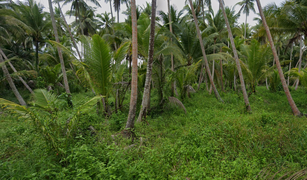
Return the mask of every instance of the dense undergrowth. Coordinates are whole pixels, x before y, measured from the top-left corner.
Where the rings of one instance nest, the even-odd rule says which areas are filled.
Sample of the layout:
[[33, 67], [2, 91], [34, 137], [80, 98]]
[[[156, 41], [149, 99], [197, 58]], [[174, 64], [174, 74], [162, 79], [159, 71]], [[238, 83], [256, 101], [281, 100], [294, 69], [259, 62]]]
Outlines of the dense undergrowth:
[[[279, 177], [288, 172], [295, 172], [307, 167], [307, 117], [294, 117], [283, 92], [271, 93], [261, 86], [255, 95], [250, 95], [250, 101], [253, 112], [249, 114], [244, 113], [244, 106], [242, 96], [235, 92], [222, 93], [221, 95], [225, 103], [221, 103], [205, 92], [194, 93], [191, 98], [183, 101], [188, 113], [169, 105], [165, 106], [162, 113], [158, 110], [151, 113], [147, 118], [146, 122], [136, 125], [134, 141], [122, 138], [120, 133], [126, 121], [127, 113], [123, 112], [114, 115], [108, 119], [96, 114], [95, 106], [89, 113], [81, 115], [78, 122], [78, 128], [72, 141], [59, 153], [55, 151], [46, 143], [44, 137], [32, 126], [32, 121], [19, 118], [15, 114], [4, 112], [0, 118], [0, 179], [255, 179], [262, 170], [267, 169], [268, 177], [272, 176]], [[307, 114], [307, 97], [304, 90], [292, 91], [292, 95], [301, 112]], [[73, 94], [74, 108], [84, 103], [92, 97], [90, 93]], [[58, 119], [64, 123], [74, 111], [67, 107], [57, 113]], [[96, 134], [87, 129], [92, 125], [96, 130]]]

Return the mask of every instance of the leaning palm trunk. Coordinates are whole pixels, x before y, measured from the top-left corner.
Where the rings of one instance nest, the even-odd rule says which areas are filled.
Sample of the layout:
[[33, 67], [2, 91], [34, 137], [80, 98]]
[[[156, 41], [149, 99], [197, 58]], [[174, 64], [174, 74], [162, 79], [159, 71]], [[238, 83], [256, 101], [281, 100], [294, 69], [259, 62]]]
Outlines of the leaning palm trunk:
[[[20, 94], [15, 85], [12, 78], [11, 77], [7, 68], [5, 64], [2, 67], [3, 73], [10, 86], [11, 87], [14, 94], [19, 102], [22, 106], [26, 106], [27, 105], [26, 103]], [[1, 54], [0, 55], [0, 63], [4, 62], [4, 61]]]
[[[22, 77], [18, 76], [18, 77], [23, 84], [29, 91], [32, 95], [33, 91], [29, 86], [24, 80]], [[2, 55], [3, 56], [5, 60], [9, 60], [8, 59], [0, 47], [0, 57]], [[12, 66], [11, 62], [8, 61], [8, 63], [11, 68], [14, 72], [15, 73], [17, 73], [17, 71], [13, 65]]]
[[194, 20], [197, 32], [200, 43], [203, 56], [205, 62], [206, 70], [210, 80], [210, 82], [213, 88], [215, 95], [218, 100], [223, 102], [223, 101], [220, 96], [217, 90], [212, 77], [211, 74], [209, 67], [208, 61], [206, 55], [204, 46], [202, 38], [198, 24], [198, 20], [197, 20], [194, 8], [192, 2], [192, 0], [189, 0], [191, 8], [193, 15]]
[[[57, 47], [58, 52], [60, 60], [61, 67], [62, 71], [64, 84], [65, 90], [67, 94], [70, 94], [70, 90], [69, 88], [67, 76], [65, 68], [65, 66], [63, 58], [62, 52], [60, 47]], [[55, 38], [57, 43], [60, 43], [57, 30], [56, 23], [55, 21], [53, 9], [51, 0], [48, 0], [49, 4], [50, 14], [52, 20], [52, 24], [54, 32]]]
[[278, 71], [282, 84], [284, 90], [291, 108], [294, 115], [296, 116], [300, 116], [302, 115], [298, 108], [297, 107], [290, 93], [286, 82], [284, 76], [277, 54], [272, 38], [270, 31], [268, 26], [259, 0], [256, 0], [258, 7], [263, 23], [264, 26], [266, 30], [267, 35], [274, 57]]
[[245, 105], [247, 111], [251, 111], [251, 108], [249, 102], [248, 96], [246, 91], [245, 84], [241, 68], [240, 63], [237, 52], [234, 41], [232, 33], [228, 20], [227, 16], [225, 12], [224, 6], [222, 2], [222, 0], [219, 0], [220, 6], [220, 7], [222, 10], [227, 27], [228, 32], [231, 43], [232, 48], [234, 55], [235, 60], [241, 84], [241, 87], [244, 99]]
[[134, 121], [136, 114], [137, 94], [137, 77], [138, 79], [137, 64], [138, 49], [137, 38], [137, 23], [136, 8], [136, 4], [135, 0], [131, 0], [131, 8], [132, 28], [132, 74], [131, 87], [131, 91], [130, 106], [129, 113], [126, 125], [126, 130], [127, 130], [125, 135], [128, 137], [132, 136], [131, 135], [131, 131], [134, 127]]
[[73, 37], [72, 32], [71, 34], [71, 30], [67, 23], [66, 19], [61, 9], [59, 2], [58, 3], [58, 7], [60, 11], [60, 13], [64, 21], [64, 23], [69, 33], [74, 46], [76, 50], [79, 57], [80, 61], [82, 61], [82, 57], [79, 51], [76, 43], [74, 38]]
[[156, 0], [152, 0], [152, 7], [151, 24], [151, 28], [150, 37], [148, 57], [149, 57], [147, 66], [147, 70], [145, 84], [142, 102], [141, 109], [138, 117], [137, 122], [141, 122], [142, 118], [145, 117], [149, 108], [150, 91], [150, 87], [152, 72], [152, 67], [154, 51], [154, 47], [155, 29], [156, 9]]

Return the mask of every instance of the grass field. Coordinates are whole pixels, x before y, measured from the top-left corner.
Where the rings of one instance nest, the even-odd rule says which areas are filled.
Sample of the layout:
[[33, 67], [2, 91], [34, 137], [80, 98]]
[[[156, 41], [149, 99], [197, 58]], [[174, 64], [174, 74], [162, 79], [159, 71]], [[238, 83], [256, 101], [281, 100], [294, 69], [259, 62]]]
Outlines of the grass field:
[[[235, 92], [220, 93], [225, 103], [218, 102], [213, 95], [209, 95], [205, 92], [199, 92], [183, 102], [187, 110], [186, 114], [181, 109], [167, 104], [162, 111], [156, 111], [147, 117], [147, 121], [136, 125], [134, 141], [122, 138], [120, 133], [126, 122], [127, 112], [118, 113], [107, 119], [97, 114], [94, 106], [86, 113], [81, 112], [78, 118], [77, 128], [69, 141], [65, 140], [65, 135], [54, 135], [58, 150], [53, 149], [50, 141], [46, 140], [45, 135], [34, 126], [32, 120], [21, 118], [13, 113], [4, 112], [0, 118], [0, 179], [258, 179], [268, 179], [273, 176], [277, 178], [289, 172], [288, 176], [307, 167], [307, 117], [294, 117], [283, 92], [273, 93], [259, 86], [257, 94], [249, 96], [253, 113], [249, 114], [244, 112], [244, 105], [242, 96]], [[60, 105], [55, 119], [60, 127], [64, 129], [66, 120], [76, 111]], [[307, 114], [307, 94], [302, 90], [291, 92], [296, 103], [301, 112]], [[91, 93], [73, 94], [74, 107], [78, 107], [92, 97]], [[46, 132], [52, 131], [52, 127], [48, 127], [48, 115], [40, 114], [38, 116], [46, 126]], [[88, 126], [93, 126], [97, 132], [88, 131]]]

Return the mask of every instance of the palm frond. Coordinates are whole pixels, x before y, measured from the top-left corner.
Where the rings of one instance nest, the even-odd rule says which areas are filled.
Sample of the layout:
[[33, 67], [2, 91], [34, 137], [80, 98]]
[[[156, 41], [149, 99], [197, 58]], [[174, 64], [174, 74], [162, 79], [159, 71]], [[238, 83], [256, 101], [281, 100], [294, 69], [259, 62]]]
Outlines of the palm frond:
[[168, 98], [170, 103], [179, 107], [184, 110], [185, 114], [186, 113], [186, 109], [182, 102], [178, 99], [174, 97], [170, 97]]

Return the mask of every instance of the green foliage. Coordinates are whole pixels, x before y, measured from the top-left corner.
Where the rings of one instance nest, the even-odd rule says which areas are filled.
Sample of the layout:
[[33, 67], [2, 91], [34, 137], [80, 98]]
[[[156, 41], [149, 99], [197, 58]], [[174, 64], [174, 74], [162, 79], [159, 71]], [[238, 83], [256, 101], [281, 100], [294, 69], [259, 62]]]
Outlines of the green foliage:
[[[50, 146], [46, 146], [44, 138], [29, 121], [16, 120], [16, 114], [4, 114], [4, 120], [0, 120], [0, 137], [2, 145], [0, 149], [0, 164], [2, 168], [0, 176], [5, 179], [15, 178], [46, 179], [162, 179], [181, 179], [182, 177], [192, 179], [253, 179], [265, 168], [272, 166], [271, 171], [277, 172], [283, 165], [295, 172], [302, 169], [307, 164], [305, 151], [307, 144], [305, 140], [307, 136], [305, 129], [307, 125], [305, 117], [299, 118], [292, 116], [290, 107], [283, 92], [272, 93], [260, 86], [256, 95], [250, 96], [250, 100], [253, 110], [253, 114], [245, 114], [245, 108], [241, 95], [234, 93], [221, 93], [225, 103], [217, 102], [215, 98], [205, 93], [197, 93], [190, 99], [185, 99], [186, 115], [179, 109], [165, 106], [163, 115], [156, 112], [153, 117], [147, 116], [147, 123], [137, 124], [135, 128], [136, 137], [133, 141], [121, 138], [120, 133], [113, 133], [123, 127], [127, 111], [112, 115], [108, 120], [103, 120], [91, 110], [80, 106], [90, 98], [89, 94], [74, 94], [73, 101], [78, 108], [73, 110], [58, 111], [57, 115], [59, 122], [75, 115], [76, 110], [80, 109], [78, 117], [74, 123], [75, 131], [70, 133], [73, 141], [65, 148], [61, 149], [62, 154], [55, 151], [50, 151]], [[292, 92], [294, 99], [300, 109], [307, 109], [305, 92], [300, 89]], [[94, 134], [87, 129], [90, 124], [97, 130]], [[49, 118], [44, 113], [36, 111], [39, 117]], [[47, 127], [49, 133], [53, 127]], [[280, 177], [284, 174], [280, 173], [275, 176]], [[89, 107], [93, 106], [94, 102]]]
[[108, 44], [98, 35], [94, 35], [92, 38], [91, 44], [86, 46], [88, 54], [87, 52], [86, 62], [88, 66], [87, 70], [91, 77], [96, 91], [100, 94], [106, 96], [108, 93], [108, 87], [110, 86], [111, 66], [111, 59], [110, 48]]
[[257, 40], [253, 39], [250, 45], [242, 45], [241, 47], [243, 58], [242, 62], [243, 61], [245, 63], [241, 63], [243, 74], [244, 72], [244, 77], [248, 79], [247, 83], [250, 83], [252, 92], [256, 92], [256, 87], [261, 79], [265, 77], [265, 75], [267, 72], [268, 67], [266, 67], [266, 62], [268, 62], [271, 57], [271, 52], [270, 48], [266, 45], [262, 45], [261, 47], [260, 43]]

